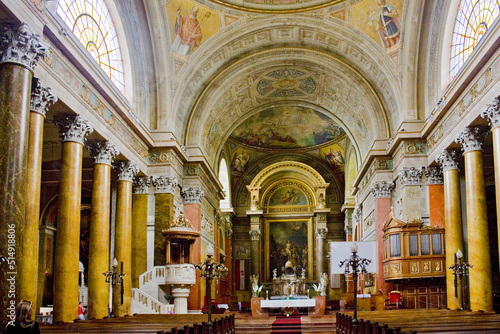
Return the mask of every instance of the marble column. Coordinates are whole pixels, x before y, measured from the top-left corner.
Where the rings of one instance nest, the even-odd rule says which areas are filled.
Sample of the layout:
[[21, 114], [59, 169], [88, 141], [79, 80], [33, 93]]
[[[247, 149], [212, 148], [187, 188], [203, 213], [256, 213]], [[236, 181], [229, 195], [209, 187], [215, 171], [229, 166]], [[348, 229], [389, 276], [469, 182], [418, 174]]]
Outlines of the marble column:
[[131, 286], [132, 238], [132, 183], [135, 176], [139, 171], [138, 167], [133, 163], [129, 161], [119, 163], [116, 167], [118, 174], [116, 208], [115, 237], [115, 243], [114, 256], [118, 263], [118, 270], [123, 269], [124, 276], [123, 279], [123, 299], [121, 295], [121, 288], [120, 284], [115, 284], [113, 288], [113, 314], [116, 316], [124, 316], [130, 314], [131, 294]]
[[478, 127], [465, 128], [456, 139], [456, 142], [462, 144], [464, 154], [466, 193], [467, 230], [468, 240], [468, 257], [469, 263], [474, 267], [469, 270], [470, 294], [470, 306], [472, 311], [478, 311], [480, 310], [488, 312], [493, 310], [492, 287], [489, 239], [485, 188], [484, 179], [482, 149], [480, 140], [484, 134], [483, 128]]
[[147, 271], [147, 229], [148, 207], [148, 199], [149, 187], [151, 183], [151, 177], [137, 177], [134, 181], [133, 188], [132, 211], [132, 288], [139, 288], [139, 276]]
[[[181, 194], [185, 202], [184, 208], [186, 217], [191, 223], [196, 232], [201, 230], [201, 204], [205, 194], [201, 188], [186, 188], [181, 190]], [[191, 289], [190, 297], [188, 300], [188, 310], [201, 310], [203, 302], [202, 295], [201, 278], [198, 269], [196, 272], [196, 284]], [[193, 263], [196, 264], [202, 262], [201, 255], [201, 238], [197, 238], [192, 248], [193, 256]]]
[[113, 160], [119, 153], [116, 147], [108, 141], [103, 142], [99, 141], [88, 143], [87, 147], [91, 155], [94, 159], [94, 166], [93, 185], [91, 205], [91, 218], [89, 240], [88, 288], [88, 318], [93, 319], [105, 318], [108, 314], [109, 284], [105, 282], [104, 277], [101, 275], [109, 270], [110, 232], [110, 204], [111, 182], [111, 173]]
[[445, 221], [444, 191], [443, 178], [443, 173], [441, 167], [429, 167], [425, 169], [425, 173], [427, 177], [428, 183], [429, 204], [430, 226], [444, 227]]
[[232, 254], [232, 246], [233, 228], [231, 220], [232, 218], [232, 213], [223, 213], [224, 219], [226, 220], [226, 224], [224, 232], [225, 234], [225, 251], [226, 255], [225, 264], [228, 270], [228, 273], [226, 277], [226, 286], [225, 295], [232, 296], [234, 295], [235, 284], [233, 284], [234, 271], [233, 267]]
[[421, 180], [422, 172], [420, 169], [413, 167], [404, 167], [399, 174], [399, 179], [403, 187], [403, 217], [401, 217], [401, 221], [408, 221], [421, 220], [422, 217], [421, 212], [422, 208], [421, 207], [420, 180]]
[[383, 227], [391, 212], [391, 194], [395, 186], [393, 182], [380, 181], [373, 184], [371, 191], [375, 198], [375, 208], [374, 212], [375, 218], [375, 233], [377, 248], [378, 267], [376, 277], [376, 286], [377, 290], [382, 290], [386, 296], [392, 289], [392, 284], [385, 282], [383, 275], [383, 256], [384, 252], [383, 235]]
[[[445, 150], [437, 157], [436, 161], [441, 164], [443, 170], [444, 188], [444, 216], [446, 256], [446, 269], [455, 264], [455, 254], [459, 249], [464, 251], [464, 242], [462, 228], [462, 221], [460, 195], [460, 185], [458, 165], [458, 154], [456, 150]], [[447, 300], [447, 308], [452, 309], [461, 309], [461, 292], [458, 287], [457, 298], [455, 295], [454, 277], [451, 270], [446, 270]]]
[[77, 318], [78, 298], [79, 253], [80, 237], [81, 180], [82, 176], [82, 157], [84, 142], [87, 136], [94, 129], [79, 115], [64, 115], [54, 120], [58, 127], [62, 141], [61, 176], [59, 195], [59, 202], [54, 265], [54, 290], [53, 294], [54, 316], [54, 321], [70, 322]]
[[174, 194], [179, 182], [175, 177], [164, 176], [153, 177], [152, 181], [155, 191], [155, 214], [154, 261], [154, 266], [164, 266], [166, 262], [165, 254], [166, 255], [165, 239], [161, 231], [168, 229], [170, 224], [174, 219]]
[[24, 233], [25, 219], [26, 180], [27, 170], [29, 116], [33, 68], [41, 57], [45, 56], [47, 52], [46, 48], [40, 40], [40, 36], [32, 33], [27, 24], [23, 23], [18, 27], [7, 24], [2, 25], [0, 36], [0, 97], [0, 143], [3, 151], [0, 157], [0, 218], [0, 255], [5, 256], [8, 262], [0, 271], [0, 324], [4, 324], [15, 317], [9, 308], [11, 304], [16, 305], [19, 300], [19, 281], [18, 274], [20, 261], [22, 257], [21, 237]]
[[493, 156], [494, 164], [495, 186], [496, 203], [498, 240], [498, 244], [500, 245], [500, 96], [496, 96], [492, 104], [488, 105], [486, 110], [482, 112], [481, 116], [488, 119], [489, 123], [490, 123], [493, 140]]
[[21, 244], [23, 259], [19, 266], [20, 282], [20, 299], [32, 301], [35, 311], [40, 306], [37, 302], [37, 295], [39, 226], [41, 175], [42, 151], [44, 121], [49, 105], [57, 101], [57, 97], [39, 80], [34, 79], [32, 87], [32, 91], [30, 107], [30, 118], [27, 167], [26, 184], [26, 207], [24, 231]]
[[261, 247], [260, 243], [261, 237], [261, 231], [259, 230], [250, 230], [249, 233], [251, 241], [251, 246], [250, 253], [251, 251], [252, 271], [252, 275], [256, 275], [260, 277], [262, 277], [260, 274], [260, 255]]
[[324, 273], [325, 272], [324, 268], [325, 258], [325, 249], [324, 242], [326, 237], [328, 233], [328, 228], [326, 227], [318, 227], [316, 230], [316, 240], [317, 250], [316, 248], [317, 261], [316, 266], [317, 264], [316, 273], [316, 278], [319, 280], [323, 272]]

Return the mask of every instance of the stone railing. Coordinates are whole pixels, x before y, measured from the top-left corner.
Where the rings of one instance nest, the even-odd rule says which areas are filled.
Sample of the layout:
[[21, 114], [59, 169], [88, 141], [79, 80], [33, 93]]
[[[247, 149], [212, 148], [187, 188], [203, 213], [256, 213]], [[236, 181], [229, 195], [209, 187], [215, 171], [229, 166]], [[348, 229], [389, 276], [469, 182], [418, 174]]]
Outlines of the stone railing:
[[161, 303], [160, 301], [144, 292], [136, 288], [132, 288], [132, 299], [138, 302], [147, 307], [147, 308], [151, 313], [162, 314], [174, 314], [174, 305]]

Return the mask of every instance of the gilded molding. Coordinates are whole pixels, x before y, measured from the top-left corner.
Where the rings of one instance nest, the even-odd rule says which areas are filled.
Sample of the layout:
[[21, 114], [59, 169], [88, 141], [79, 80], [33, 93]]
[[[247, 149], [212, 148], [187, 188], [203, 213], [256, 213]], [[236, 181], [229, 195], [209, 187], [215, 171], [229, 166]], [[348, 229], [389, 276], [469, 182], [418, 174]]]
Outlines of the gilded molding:
[[32, 85], [32, 91], [30, 103], [30, 110], [41, 115], [45, 118], [49, 106], [54, 103], [58, 100], [57, 96], [51, 92], [51, 89], [43, 84], [41, 80], [34, 78]]
[[412, 185], [419, 185], [422, 176], [422, 172], [421, 170], [414, 167], [404, 167], [399, 173], [399, 178], [403, 186]]
[[200, 188], [187, 188], [181, 190], [181, 194], [184, 199], [186, 204], [199, 204], [203, 201], [202, 200], [205, 195], [204, 191]]
[[178, 186], [179, 182], [176, 177], [165, 176], [161, 175], [163, 176], [153, 177], [152, 180], [153, 185], [155, 188], [155, 193], [167, 193], [172, 194], [175, 192], [175, 188]]
[[136, 177], [133, 182], [133, 194], [148, 194], [149, 192], [149, 188], [152, 182], [151, 177], [143, 176], [145, 177]]
[[0, 33], [0, 63], [12, 63], [26, 67], [32, 71], [40, 57], [44, 58], [47, 54], [48, 50], [48, 46], [44, 43], [40, 41], [40, 35], [32, 33], [32, 32], [27, 23], [22, 23], [17, 29], [9, 24], [4, 24]]
[[62, 142], [75, 142], [79, 143], [84, 144], [88, 135], [94, 131], [93, 127], [88, 124], [88, 121], [84, 120], [80, 115], [63, 115], [54, 120], [55, 125], [59, 128], [60, 137], [62, 140]]
[[116, 146], [109, 141], [93, 141], [86, 144], [87, 148], [90, 154], [94, 159], [94, 164], [105, 164], [111, 166], [115, 157], [120, 153]]
[[442, 167], [433, 166], [425, 169], [425, 174], [428, 180], [428, 184], [438, 185], [439, 184], [443, 184], [444, 182]]
[[380, 181], [382, 182], [377, 182], [373, 183], [371, 190], [375, 198], [386, 198], [391, 197], [391, 193], [395, 186], [394, 182], [390, 181], [392, 182]]
[[439, 154], [435, 160], [438, 163], [442, 166], [443, 173], [444, 171], [453, 170], [458, 170], [458, 162], [459, 154], [457, 150], [456, 149], [448, 150], [445, 149], [442, 153]]
[[128, 162], [122, 162], [116, 165], [115, 168], [117, 170], [118, 174], [118, 181], [126, 181], [133, 182], [135, 176], [139, 171], [139, 170], [138, 166], [130, 161], [126, 161]]
[[470, 151], [482, 151], [482, 140], [486, 133], [484, 127], [477, 126], [473, 127], [467, 127], [456, 137], [455, 142], [462, 145], [462, 150], [466, 153]]
[[498, 97], [495, 97], [492, 104], [487, 105], [487, 106], [486, 110], [482, 111], [481, 116], [483, 118], [488, 118], [489, 123], [491, 127], [491, 129], [494, 129], [500, 126], [500, 96], [496, 96]]

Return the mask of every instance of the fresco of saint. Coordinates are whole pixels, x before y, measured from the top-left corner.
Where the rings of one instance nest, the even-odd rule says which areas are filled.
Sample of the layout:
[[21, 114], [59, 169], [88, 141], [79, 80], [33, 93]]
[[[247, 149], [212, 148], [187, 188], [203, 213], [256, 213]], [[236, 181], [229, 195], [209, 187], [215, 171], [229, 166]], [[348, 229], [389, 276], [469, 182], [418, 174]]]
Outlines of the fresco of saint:
[[[185, 15], [181, 15], [181, 11], [179, 7], [177, 10], [177, 16], [175, 26], [176, 37], [172, 46], [173, 50], [179, 54], [185, 56], [191, 53], [193, 49], [199, 46], [203, 36], [201, 29], [201, 23], [198, 21], [197, 16], [199, 10], [198, 6], [194, 6], [189, 14]], [[207, 14], [211, 14], [208, 11]]]
[[387, 4], [385, 0], [377, 0], [377, 4], [379, 5], [378, 20], [377, 30], [380, 36], [382, 43], [385, 48], [391, 48], [397, 44], [400, 38], [400, 31], [401, 29], [397, 11], [395, 7], [391, 4]]

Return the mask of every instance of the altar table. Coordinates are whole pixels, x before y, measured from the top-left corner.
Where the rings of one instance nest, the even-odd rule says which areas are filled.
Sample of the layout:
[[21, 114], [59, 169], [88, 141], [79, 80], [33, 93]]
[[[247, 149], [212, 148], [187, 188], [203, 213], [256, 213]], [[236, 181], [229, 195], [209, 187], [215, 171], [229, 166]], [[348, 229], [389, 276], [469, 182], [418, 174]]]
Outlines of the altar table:
[[316, 304], [315, 299], [276, 299], [272, 300], [261, 300], [261, 308], [279, 308], [300, 307], [314, 307]]

